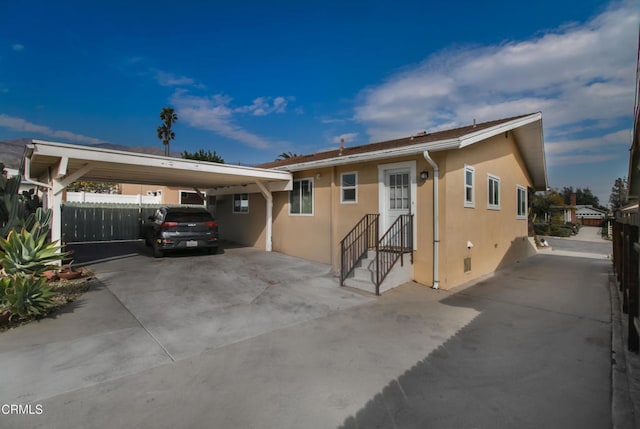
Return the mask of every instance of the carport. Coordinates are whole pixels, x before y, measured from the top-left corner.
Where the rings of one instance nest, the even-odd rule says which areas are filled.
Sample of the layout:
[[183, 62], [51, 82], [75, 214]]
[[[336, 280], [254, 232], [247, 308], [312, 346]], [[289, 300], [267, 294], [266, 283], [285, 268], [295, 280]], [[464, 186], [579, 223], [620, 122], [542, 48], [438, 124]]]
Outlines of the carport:
[[272, 251], [272, 233], [273, 205], [272, 192], [292, 190], [292, 175], [288, 172], [159, 156], [37, 140], [33, 140], [25, 149], [24, 162], [24, 179], [47, 189], [42, 205], [53, 210], [52, 227], [52, 241], [61, 240], [61, 209], [63, 193], [66, 187], [76, 180], [95, 181], [188, 187], [200, 193], [204, 190], [213, 195], [225, 195], [237, 193], [261, 193], [266, 201], [266, 217], [265, 222], [266, 240], [265, 251]]

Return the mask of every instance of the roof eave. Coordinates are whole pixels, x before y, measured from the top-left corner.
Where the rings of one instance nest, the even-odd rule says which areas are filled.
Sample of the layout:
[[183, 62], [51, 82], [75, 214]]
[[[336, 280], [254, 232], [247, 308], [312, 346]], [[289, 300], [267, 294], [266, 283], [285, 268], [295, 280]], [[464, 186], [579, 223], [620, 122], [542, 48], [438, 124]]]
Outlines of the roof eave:
[[435, 151], [452, 149], [456, 149], [460, 147], [460, 138], [413, 145], [404, 147], [381, 150], [350, 155], [346, 155], [320, 160], [291, 164], [273, 168], [279, 170], [293, 172], [318, 168], [324, 168], [360, 162], [374, 161], [391, 157], [398, 157], [420, 153], [426, 150]]

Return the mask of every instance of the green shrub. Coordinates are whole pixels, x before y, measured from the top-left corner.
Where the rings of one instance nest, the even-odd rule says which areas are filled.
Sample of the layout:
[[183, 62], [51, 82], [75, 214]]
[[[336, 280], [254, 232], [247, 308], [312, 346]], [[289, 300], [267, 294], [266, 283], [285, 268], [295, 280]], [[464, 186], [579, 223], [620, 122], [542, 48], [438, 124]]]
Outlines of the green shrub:
[[543, 223], [535, 223], [534, 226], [535, 234], [538, 235], [549, 235], [550, 231], [549, 224]]
[[46, 283], [46, 278], [42, 277], [38, 278], [30, 275], [15, 274], [0, 279], [0, 290], [3, 294], [0, 298], [0, 311], [9, 311], [11, 314], [11, 318], [17, 317], [22, 319], [34, 316], [40, 316], [46, 314], [46, 311], [54, 304], [52, 299], [53, 293], [51, 289]]
[[562, 225], [551, 225], [550, 230], [550, 235], [560, 237], [569, 237], [572, 235], [572, 231], [571, 227], [565, 227]]
[[44, 271], [54, 268], [52, 263], [60, 260], [67, 254], [58, 252], [62, 247], [55, 245], [58, 243], [46, 243], [47, 238], [46, 234], [33, 234], [24, 228], [19, 232], [11, 231], [6, 239], [0, 237], [0, 262], [6, 273], [10, 275], [19, 273], [27, 275], [41, 276]]

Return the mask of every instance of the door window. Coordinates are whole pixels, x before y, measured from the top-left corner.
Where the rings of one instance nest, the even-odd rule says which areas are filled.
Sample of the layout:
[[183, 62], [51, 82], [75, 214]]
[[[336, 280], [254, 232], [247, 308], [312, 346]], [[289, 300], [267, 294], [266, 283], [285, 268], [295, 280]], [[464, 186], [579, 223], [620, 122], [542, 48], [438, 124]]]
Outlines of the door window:
[[405, 173], [393, 173], [389, 175], [389, 209], [409, 209], [409, 174]]

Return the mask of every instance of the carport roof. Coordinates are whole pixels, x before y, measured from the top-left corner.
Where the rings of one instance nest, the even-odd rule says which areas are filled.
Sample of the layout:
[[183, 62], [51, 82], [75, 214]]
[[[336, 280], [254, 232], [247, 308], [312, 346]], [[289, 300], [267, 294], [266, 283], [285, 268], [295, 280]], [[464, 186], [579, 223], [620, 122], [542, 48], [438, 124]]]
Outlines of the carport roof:
[[258, 181], [264, 183], [278, 183], [286, 189], [290, 185], [292, 177], [289, 172], [176, 158], [75, 145], [38, 140], [32, 140], [25, 150], [26, 169], [25, 174], [27, 179], [47, 180], [54, 176], [61, 177], [74, 175], [78, 172], [87, 171], [80, 175], [83, 180], [172, 186], [207, 189], [254, 184]]

